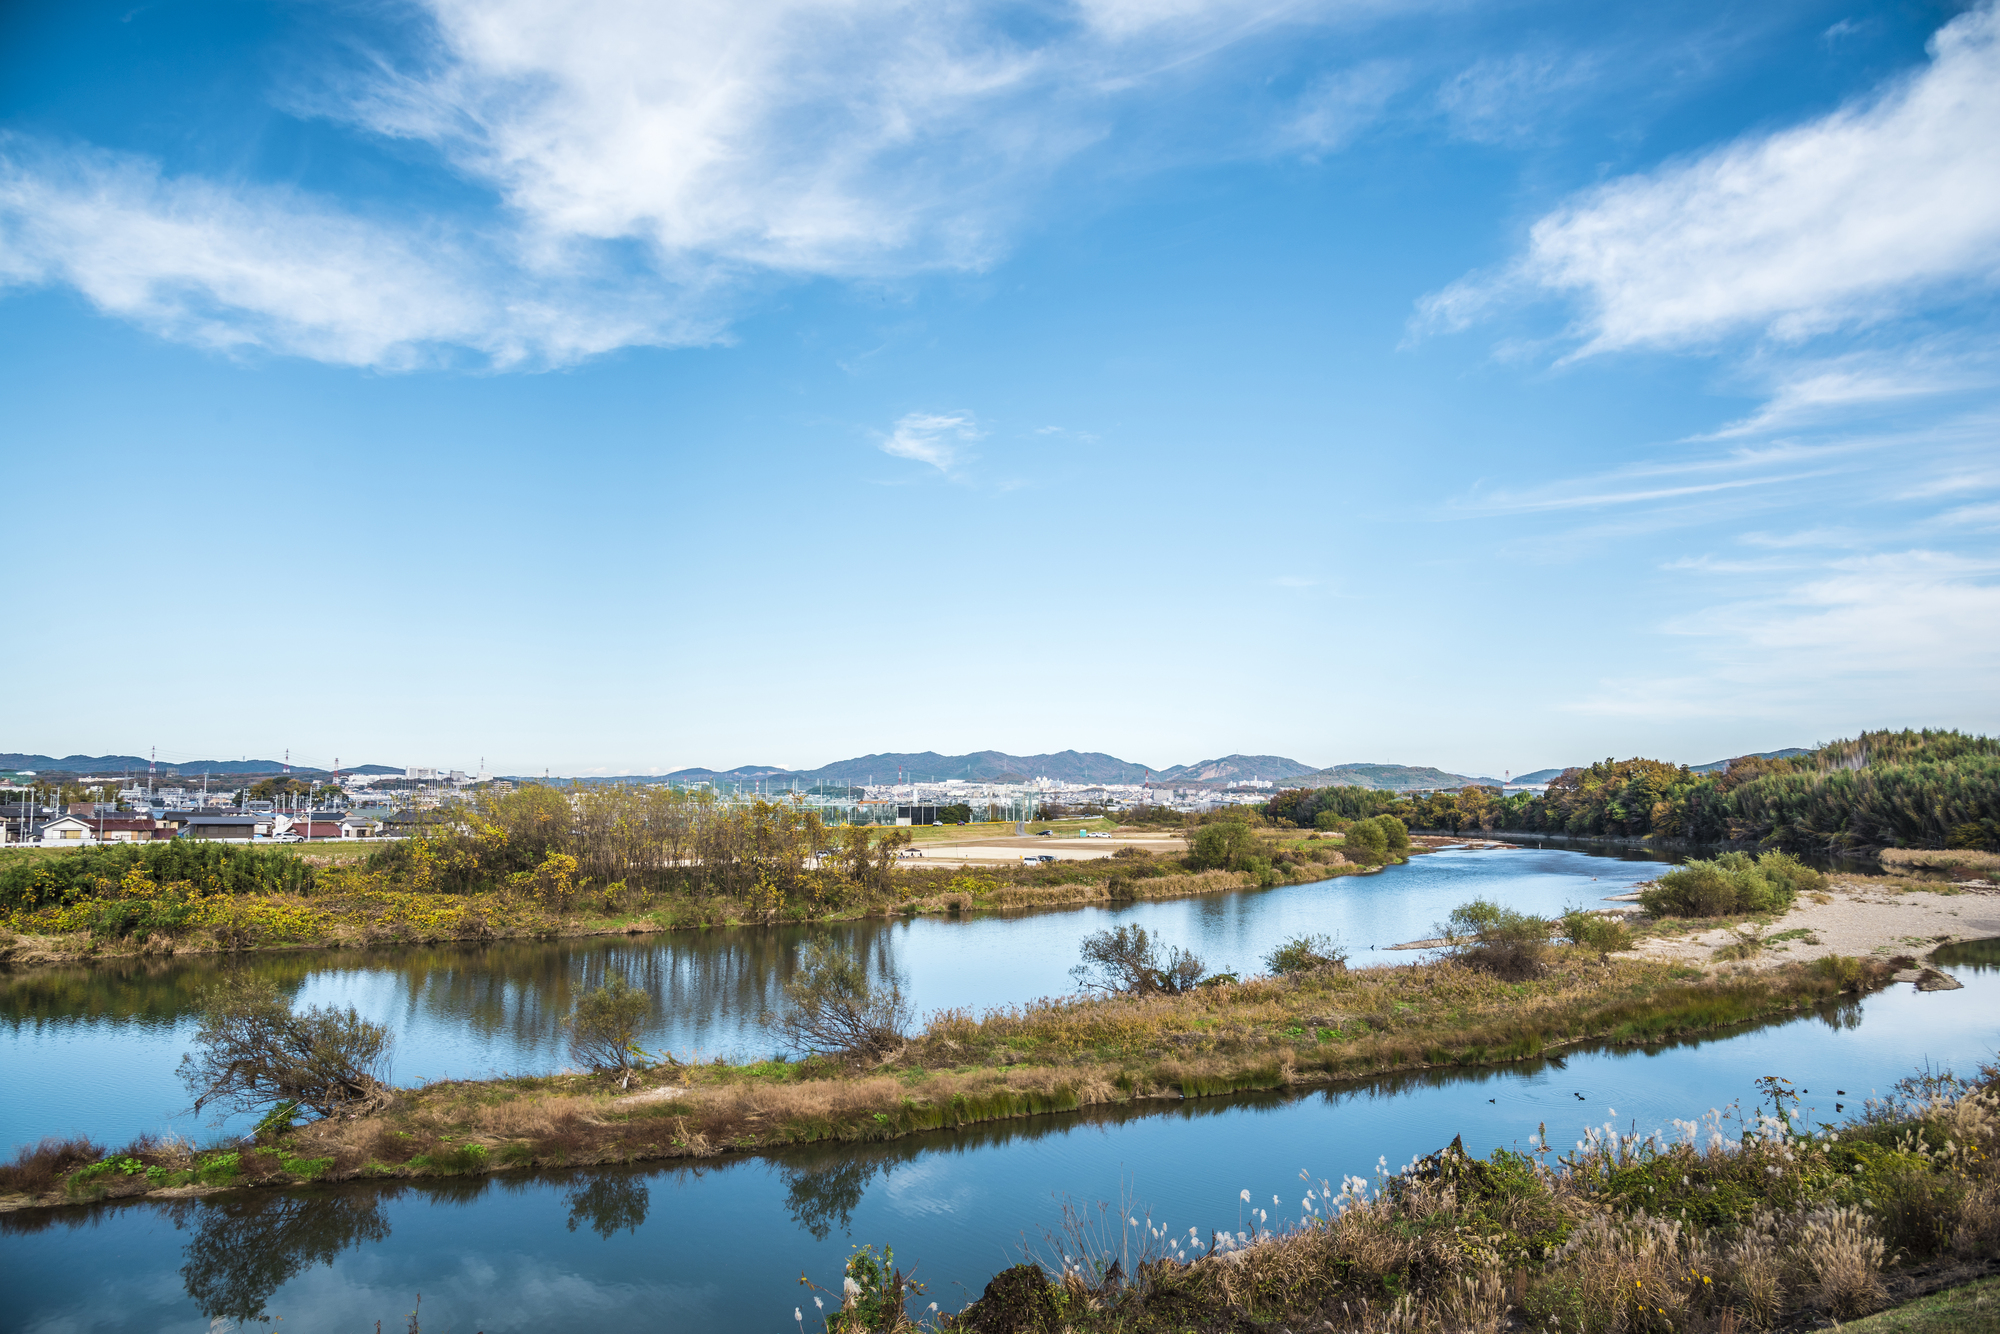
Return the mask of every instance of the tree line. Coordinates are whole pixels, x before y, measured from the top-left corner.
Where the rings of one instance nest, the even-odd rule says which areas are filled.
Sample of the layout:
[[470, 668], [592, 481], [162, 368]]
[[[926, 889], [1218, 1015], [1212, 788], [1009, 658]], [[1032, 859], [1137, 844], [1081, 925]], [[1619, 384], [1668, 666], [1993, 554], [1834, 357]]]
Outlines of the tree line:
[[1362, 788], [1287, 790], [1265, 805], [1265, 814], [1297, 826], [1323, 828], [1374, 813], [1392, 813], [1413, 829], [1542, 832], [1584, 836], [1648, 837], [1693, 843], [1752, 843], [1799, 852], [1832, 853], [1865, 852], [1887, 847], [2000, 849], [2000, 739], [1941, 730], [1874, 732], [1824, 745], [1805, 755], [1776, 759], [1748, 756], [1732, 760], [1720, 772], [1696, 772], [1683, 765], [1641, 758], [1605, 761], [1565, 770], [1540, 794], [1507, 794], [1482, 786], [1408, 797]]
[[655, 787], [554, 787], [529, 784], [511, 792], [478, 792], [471, 799], [432, 811], [413, 835], [371, 854], [369, 868], [391, 872], [413, 888], [466, 892], [506, 886], [525, 889], [560, 910], [585, 884], [704, 897], [728, 896], [779, 909], [788, 899], [833, 908], [857, 894], [884, 891], [899, 849], [911, 842], [909, 830], [829, 824], [803, 802], [785, 799], [727, 803], [705, 789], [691, 792]]

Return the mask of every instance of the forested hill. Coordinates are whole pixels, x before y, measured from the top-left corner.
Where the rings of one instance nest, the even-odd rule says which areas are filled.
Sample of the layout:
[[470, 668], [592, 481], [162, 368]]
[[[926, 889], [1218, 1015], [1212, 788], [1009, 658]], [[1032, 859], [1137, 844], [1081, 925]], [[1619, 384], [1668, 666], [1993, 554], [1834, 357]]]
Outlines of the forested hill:
[[1261, 780], [1279, 782], [1295, 781], [1315, 772], [1313, 766], [1281, 756], [1232, 754], [1224, 757], [1174, 767], [1154, 773], [1154, 779], [1161, 782], [1222, 783]]
[[1452, 789], [1478, 784], [1498, 786], [1501, 780], [1488, 777], [1475, 777], [1451, 773], [1430, 767], [1362, 763], [1337, 766], [1305, 775], [1296, 781], [1299, 786], [1351, 786], [1391, 792], [1403, 792], [1419, 789]]
[[1820, 853], [1866, 852], [1888, 847], [2000, 849], [2000, 740], [1948, 730], [1871, 732], [1802, 753], [1736, 757], [1721, 770], [1708, 772], [1649, 759], [1611, 760], [1563, 771], [1542, 794], [1504, 795], [1484, 786], [1391, 802], [1352, 785], [1283, 793], [1265, 807], [1268, 813], [1308, 826], [1325, 813], [1334, 821], [1391, 811], [1413, 828], [1562, 833], [1589, 836], [1647, 837], [1697, 843], [1754, 843]]

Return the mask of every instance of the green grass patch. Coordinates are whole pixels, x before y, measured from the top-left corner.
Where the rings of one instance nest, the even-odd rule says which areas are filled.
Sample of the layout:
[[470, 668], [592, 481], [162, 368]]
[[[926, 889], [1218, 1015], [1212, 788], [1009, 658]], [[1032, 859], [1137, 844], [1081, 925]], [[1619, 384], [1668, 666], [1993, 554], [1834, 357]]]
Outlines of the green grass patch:
[[1938, 1292], [1898, 1307], [1841, 1326], [1847, 1334], [2000, 1334], [2000, 1279], [1987, 1279]]

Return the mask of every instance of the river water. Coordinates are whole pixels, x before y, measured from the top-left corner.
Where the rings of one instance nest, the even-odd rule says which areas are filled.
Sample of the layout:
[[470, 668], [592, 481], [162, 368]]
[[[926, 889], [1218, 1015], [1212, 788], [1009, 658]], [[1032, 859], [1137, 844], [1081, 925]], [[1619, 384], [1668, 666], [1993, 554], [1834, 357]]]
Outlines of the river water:
[[49, 1134], [83, 1133], [113, 1147], [140, 1133], [172, 1130], [198, 1137], [206, 1128], [174, 1113], [190, 1100], [174, 1071], [194, 1031], [198, 991], [230, 968], [261, 973], [301, 1004], [346, 1003], [395, 1031], [392, 1078], [397, 1082], [553, 1071], [567, 1064], [560, 1023], [576, 995], [617, 969], [652, 995], [654, 1022], [641, 1045], [685, 1055], [770, 1055], [777, 1040], [762, 1020], [776, 1012], [800, 944], [815, 934], [837, 936], [861, 951], [875, 973], [901, 972], [917, 1013], [957, 1006], [979, 1009], [1068, 992], [1082, 936], [1108, 926], [1133, 922], [1201, 955], [1214, 970], [1262, 971], [1261, 958], [1287, 938], [1308, 932], [1338, 933], [1358, 964], [1412, 959], [1377, 948], [1430, 935], [1455, 906], [1479, 896], [1550, 915], [1573, 903], [1592, 905], [1658, 873], [1661, 863], [1638, 857], [1522, 849], [1435, 852], [1378, 873], [1250, 892], [1104, 908], [855, 922], [826, 926], [685, 931], [650, 936], [343, 952], [313, 951], [108, 963], [0, 975], [0, 1144], [11, 1148]]
[[[1327, 1089], [1042, 1117], [858, 1148], [823, 1147], [705, 1164], [260, 1192], [168, 1205], [144, 1202], [0, 1217], [0, 1330], [214, 1330], [242, 1322], [309, 1331], [400, 1327], [421, 1292], [425, 1331], [794, 1331], [793, 1310], [815, 1311], [798, 1275], [832, 1287], [852, 1245], [890, 1243], [947, 1310], [959, 1306], [1028, 1245], [1044, 1255], [1065, 1194], [1082, 1204], [1130, 1199], [1177, 1232], [1243, 1227], [1242, 1189], [1274, 1224], [1298, 1218], [1302, 1169], [1318, 1180], [1399, 1164], [1461, 1135], [1471, 1150], [1526, 1143], [1541, 1125], [1562, 1149], [1592, 1124], [1651, 1129], [1754, 1094], [1753, 1079], [1779, 1073], [1804, 1088], [1816, 1119], [1833, 1120], [1927, 1061], [1966, 1070], [1993, 1057], [2000, 986], [1994, 950], [1970, 948], [1944, 958], [1965, 989], [1924, 995], [1905, 987], [1707, 1041], [1600, 1051], [1494, 1069], [1362, 1082]], [[1247, 964], [1286, 934], [1338, 925], [1351, 943], [1384, 944], [1418, 934], [1473, 890], [1544, 911], [1649, 874], [1644, 866], [1570, 853], [1443, 853], [1395, 870], [1443, 904], [1422, 909], [1382, 902], [1393, 875], [1129, 910], [1226, 964]], [[1019, 1000], [1073, 957], [1074, 941], [1110, 913], [870, 928], [928, 1005]], [[165, 990], [146, 1003], [14, 1021], [26, 1030], [75, 1023], [112, 1036], [129, 1030], [169, 1049], [179, 1022]], [[1018, 956], [959, 978], [920, 964], [909, 934], [990, 931], [994, 947]], [[484, 1041], [511, 1060], [555, 1050], [533, 1023], [504, 1023], [537, 988], [517, 973], [488, 985], [509, 998]], [[455, 1013], [417, 984], [395, 1006], [411, 1036]], [[343, 965], [329, 981], [301, 975], [300, 994], [366, 995], [362, 980], [381, 967]], [[706, 1031], [748, 1041], [746, 992], [723, 986], [736, 1000]], [[541, 976], [584, 968], [589, 950], [558, 952]], [[1314, 891], [1349, 914], [1330, 922], [1309, 910]], [[6, 1100], [25, 1097], [9, 1058]]]

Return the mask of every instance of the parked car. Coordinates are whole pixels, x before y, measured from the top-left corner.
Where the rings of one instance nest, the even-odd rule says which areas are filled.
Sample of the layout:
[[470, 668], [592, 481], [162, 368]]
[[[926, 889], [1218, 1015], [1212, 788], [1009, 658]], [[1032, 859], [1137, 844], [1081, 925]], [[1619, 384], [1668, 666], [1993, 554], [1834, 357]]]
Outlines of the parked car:
[[279, 843], [302, 843], [306, 841], [304, 836], [294, 832], [287, 831], [272, 836], [271, 841]]
[[1037, 832], [1037, 836], [1053, 836], [1054, 831], [1050, 829], [1044, 829]]
[[1049, 864], [1058, 861], [1057, 857], [1051, 854], [1022, 854], [1022, 863], [1033, 864]]

